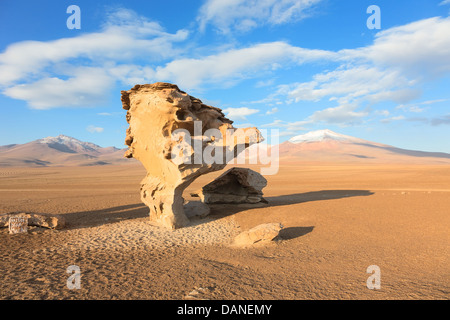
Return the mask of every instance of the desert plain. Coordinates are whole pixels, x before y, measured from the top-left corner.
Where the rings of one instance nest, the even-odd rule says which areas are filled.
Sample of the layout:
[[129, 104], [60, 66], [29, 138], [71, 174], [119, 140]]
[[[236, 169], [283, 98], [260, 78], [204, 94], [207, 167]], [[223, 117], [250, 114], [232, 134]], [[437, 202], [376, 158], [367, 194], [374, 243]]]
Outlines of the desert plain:
[[[263, 191], [268, 204], [256, 206], [242, 205], [212, 205], [210, 215], [202, 219], [193, 219], [188, 227], [170, 231], [152, 224], [148, 217], [148, 208], [140, 202], [139, 184], [146, 172], [140, 163], [121, 165], [28, 168], [22, 167], [0, 168], [0, 212], [26, 212], [60, 214], [66, 219], [67, 226], [59, 231], [30, 226], [29, 233], [10, 235], [7, 228], [0, 229], [0, 299], [275, 299], [279, 300], [318, 299], [448, 299], [450, 295], [449, 241], [450, 211], [450, 165], [438, 165], [326, 162], [282, 161], [278, 174], [267, 176], [268, 184]], [[232, 240], [238, 234], [259, 224], [280, 222], [284, 227], [276, 241], [247, 248], [233, 247]], [[79, 266], [81, 273], [81, 289], [68, 290], [66, 269], [72, 265]], [[184, 199], [193, 200], [189, 195], [227, 169], [202, 176], [185, 190]], [[381, 289], [368, 289], [366, 283], [371, 274], [366, 272], [371, 264], [380, 267]], [[259, 166], [246, 165], [258, 172]]]

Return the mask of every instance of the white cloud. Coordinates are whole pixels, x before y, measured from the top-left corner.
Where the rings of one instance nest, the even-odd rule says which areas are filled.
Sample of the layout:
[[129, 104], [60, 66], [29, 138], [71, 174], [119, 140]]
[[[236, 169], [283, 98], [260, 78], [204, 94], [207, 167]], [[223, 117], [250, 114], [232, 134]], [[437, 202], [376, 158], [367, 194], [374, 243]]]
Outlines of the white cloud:
[[270, 79], [266, 80], [262, 80], [258, 81], [255, 85], [256, 88], [271, 86], [275, 83], [275, 79]]
[[359, 59], [373, 64], [380, 68], [396, 68], [405, 76], [411, 77], [416, 80], [421, 79], [433, 78], [450, 72], [450, 37], [448, 37], [448, 30], [450, 30], [450, 18], [433, 17], [428, 19], [421, 20], [404, 25], [384, 30], [376, 34], [376, 38], [373, 44], [369, 46], [357, 49], [342, 50], [340, 53], [344, 59]]
[[[182, 51], [174, 47], [173, 43], [185, 40], [189, 33], [185, 30], [179, 30], [174, 34], [166, 33], [158, 23], [150, 21], [130, 10], [120, 9], [110, 13], [100, 32], [92, 33], [85, 33], [78, 36], [50, 41], [22, 41], [8, 46], [4, 52], [0, 54], [0, 85], [4, 94], [10, 97], [28, 101], [29, 107], [42, 109], [61, 106], [76, 106], [91, 105], [100, 100], [105, 94], [105, 85], [112, 85], [118, 80], [125, 84], [134, 84], [138, 81], [145, 81], [154, 76], [154, 71], [149, 67], [144, 67], [131, 63], [134, 59], [145, 60], [147, 64], [176, 56]], [[83, 74], [89, 69], [89, 73]]]
[[333, 124], [343, 124], [347, 125], [350, 124], [359, 123], [363, 117], [367, 116], [370, 113], [367, 111], [355, 111], [360, 106], [351, 104], [343, 104], [336, 107], [333, 107], [318, 111], [314, 112], [308, 119], [312, 122], [325, 122]]
[[271, 123], [261, 125], [261, 127], [266, 128], [275, 128], [280, 130], [280, 132], [279, 136], [291, 136], [296, 134], [300, 131], [304, 131], [306, 130], [305, 125], [311, 124], [312, 121], [309, 119], [300, 121], [288, 122], [280, 120], [276, 119], [278, 120], [275, 120]]
[[195, 59], [191, 58], [186, 58], [174, 60], [163, 66], [156, 69], [155, 77], [159, 80], [170, 80], [175, 82], [184, 88], [189, 89], [195, 88], [206, 82], [214, 83], [226, 81], [233, 82], [270, 69], [278, 68], [280, 63], [287, 64], [289, 63], [300, 64], [310, 61], [314, 61], [333, 58], [335, 54], [328, 51], [320, 50], [312, 50], [296, 47], [282, 41], [272, 42], [259, 44], [244, 48], [238, 49], [230, 49], [224, 52]]
[[386, 117], [390, 115], [390, 112], [387, 110], [377, 110], [376, 109], [375, 114], [384, 116]]
[[297, 101], [319, 101], [325, 97], [329, 97], [329, 101], [341, 101], [348, 102], [359, 98], [363, 98], [373, 103], [381, 101], [394, 101], [399, 103], [409, 101], [419, 97], [420, 93], [419, 89], [412, 87], [417, 83], [409, 79], [394, 67], [388, 69], [366, 64], [346, 64], [333, 71], [314, 75], [313, 81], [296, 84], [291, 84], [288, 93], [288, 97], [293, 98]]
[[450, 125], [450, 114], [445, 114], [447, 115], [442, 115], [435, 117], [431, 118], [421, 117], [410, 118], [406, 119], [407, 121], [416, 122], [420, 122], [424, 124], [435, 126], [446, 125]]
[[72, 78], [65, 80], [55, 77], [46, 77], [31, 83], [19, 84], [8, 88], [4, 90], [4, 94], [12, 98], [27, 101], [30, 107], [37, 109], [48, 109], [56, 107], [68, 107], [91, 106], [104, 102], [104, 98], [107, 94], [113, 82], [113, 80], [105, 73], [103, 69], [95, 68], [78, 68]]
[[[416, 113], [419, 113], [424, 111], [429, 108], [428, 105], [429, 106], [433, 104], [447, 101], [450, 99], [436, 99], [434, 100], [429, 100], [421, 102], [419, 102], [415, 104], [401, 104], [396, 107], [396, 109], [400, 109], [404, 111]], [[427, 107], [418, 107], [420, 106], [428, 106]]]
[[260, 111], [257, 109], [252, 109], [245, 107], [242, 107], [238, 108], [227, 108], [222, 111], [226, 114], [226, 116], [232, 120], [247, 120], [246, 117], [253, 114], [257, 113]]
[[[128, 26], [107, 26], [103, 32], [83, 34], [77, 37], [60, 39], [46, 42], [36, 41], [25, 41], [12, 44], [0, 56], [0, 84], [6, 85], [29, 76], [35, 75], [53, 64], [71, 59], [82, 58], [99, 63], [109, 59], [113, 61], [127, 60], [137, 57], [145, 56], [149, 59], [159, 59], [173, 57], [177, 51], [170, 45], [175, 41], [184, 40], [187, 35], [183, 30], [174, 35], [158, 32], [154, 34], [153, 30], [141, 31], [141, 33], [135, 32]], [[143, 29], [143, 26], [136, 25], [136, 29]], [[154, 38], [148, 40], [143, 36], [149, 36]], [[148, 29], [155, 24], [149, 24]]]
[[419, 106], [415, 105], [404, 105], [402, 104], [398, 106], [397, 105], [396, 109], [401, 109], [401, 110], [415, 113], [419, 113], [425, 111], [425, 108], [420, 108]]
[[440, 2], [439, 5], [440, 6], [450, 4], [450, 0], [444, 0]]
[[[36, 41], [25, 41], [10, 45], [0, 56], [0, 83], [3, 94], [13, 98], [26, 100], [32, 108], [45, 109], [62, 106], [87, 106], [101, 102], [115, 82], [125, 85], [163, 81], [175, 82], [185, 90], [204, 88], [208, 83], [224, 87], [234, 85], [240, 80], [274, 73], [281, 68], [290, 68], [317, 61], [338, 64], [338, 68], [316, 74], [310, 81], [278, 86], [276, 92], [267, 98], [251, 103], [280, 103], [282, 95], [286, 104], [296, 101], [320, 101], [327, 98], [324, 112], [318, 111], [312, 116], [334, 122], [346, 113], [352, 122], [367, 113], [357, 108], [389, 100], [401, 104], [406, 104], [420, 96], [422, 83], [450, 73], [450, 18], [430, 18], [379, 32], [373, 44], [362, 48], [333, 51], [307, 49], [291, 45], [283, 41], [262, 43], [240, 48], [226, 47], [225, 51], [193, 57], [179, 55], [182, 51], [176, 43], [187, 39], [188, 32], [182, 29], [173, 34], [167, 33], [159, 24], [128, 10], [123, 9], [110, 13], [100, 32], [83, 34], [79, 36], [44, 42]], [[277, 2], [270, 0], [255, 3], [256, 12], [264, 13], [263, 18], [247, 10], [253, 2], [237, 0], [223, 1], [216, 0], [206, 2], [199, 17], [206, 15], [205, 23], [217, 23], [211, 19], [223, 11], [225, 22], [231, 19], [241, 22], [247, 19], [248, 26], [252, 28], [252, 23], [281, 23], [294, 19], [301, 8], [313, 6], [319, 0]], [[272, 85], [274, 80], [257, 81], [257, 86]], [[230, 12], [223, 9], [240, 8], [246, 9], [241, 12]]]
[[381, 122], [385, 123], [389, 123], [393, 121], [395, 121], [404, 120], [405, 118], [405, 117], [401, 115], [399, 116], [395, 116], [390, 118], [382, 119]]
[[448, 101], [450, 100], [450, 99], [437, 99], [433, 100], [428, 100], [421, 103], [423, 105], [428, 105], [432, 104], [437, 103]]
[[266, 114], [267, 115], [271, 115], [278, 112], [280, 110], [276, 107], [272, 108], [272, 109], [267, 111]]
[[117, 116], [123, 116], [123, 113], [121, 112], [99, 112], [101, 113], [97, 113], [97, 115], [102, 116], [108, 117]]
[[207, 0], [200, 10], [197, 19], [200, 26], [200, 30], [205, 30], [207, 24], [212, 24], [219, 32], [227, 34], [234, 30], [245, 32], [264, 24], [275, 25], [283, 24], [303, 19], [309, 15], [309, 9], [323, 0], [227, 0]]
[[[137, 83], [149, 83], [157, 81], [173, 81], [186, 90], [197, 89], [206, 84], [219, 84], [223, 87], [230, 86], [241, 80], [263, 73], [272, 72], [284, 66], [289, 67], [312, 61], [336, 59], [336, 53], [323, 50], [313, 50], [296, 47], [282, 41], [257, 44], [242, 48], [229, 48], [225, 51], [196, 58], [174, 58], [180, 55], [181, 50], [174, 47], [175, 43], [186, 39], [188, 34], [184, 29], [172, 34], [166, 33], [160, 25], [137, 15], [132, 11], [122, 9], [111, 13], [101, 32], [83, 34], [76, 37], [44, 42], [40, 41], [25, 41], [10, 45], [0, 56], [0, 86], [3, 86], [2, 93], [10, 97], [26, 100], [30, 107], [42, 109], [63, 106], [77, 106], [90, 105], [104, 97], [106, 92], [97, 87], [97, 98], [88, 85], [84, 85], [87, 91], [83, 94], [81, 82], [86, 79], [100, 78], [109, 85], [113, 85], [117, 82], [131, 86]], [[49, 88], [56, 92], [68, 91], [67, 96], [45, 91]], [[89, 68], [97, 72], [82, 75]], [[75, 97], [78, 92], [85, 100]], [[162, 60], [172, 61], [161, 65]], [[77, 89], [71, 89], [69, 85], [75, 85]], [[43, 89], [42, 94], [38, 95], [39, 89]], [[160, 66], [153, 66], [156, 62]]]
[[[308, 82], [288, 84], [279, 86], [277, 93], [299, 101], [320, 101], [326, 97], [330, 101], [336, 101], [338, 106], [315, 112], [310, 118], [314, 120], [325, 121], [333, 123], [352, 123], [366, 116], [370, 112], [358, 110], [363, 106], [388, 101], [404, 104], [420, 97], [423, 84], [448, 74], [450, 70], [450, 38], [447, 33], [450, 28], [450, 18], [435, 17], [388, 29], [378, 33], [373, 44], [362, 48], [341, 50], [337, 52], [328, 54], [332, 61], [340, 61], [339, 67], [334, 70], [317, 74]], [[409, 108], [413, 112], [420, 112], [421, 108]]]
[[104, 131], [104, 128], [100, 127], [92, 126], [94, 125], [89, 125], [86, 129], [88, 132], [93, 133], [100, 133]]

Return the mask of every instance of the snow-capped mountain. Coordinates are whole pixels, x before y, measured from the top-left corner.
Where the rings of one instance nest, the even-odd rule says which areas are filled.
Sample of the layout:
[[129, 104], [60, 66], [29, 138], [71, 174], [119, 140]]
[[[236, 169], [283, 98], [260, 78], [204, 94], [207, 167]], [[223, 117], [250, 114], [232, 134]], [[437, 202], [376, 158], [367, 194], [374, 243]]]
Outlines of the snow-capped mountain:
[[287, 141], [279, 145], [279, 151], [280, 159], [287, 161], [339, 162], [346, 162], [350, 163], [355, 162], [377, 163], [381, 162], [390, 163], [441, 163], [450, 164], [450, 154], [441, 152], [427, 152], [403, 149], [388, 145], [365, 140], [350, 136], [341, 134], [326, 129], [322, 130], [313, 131], [293, 137]]
[[323, 141], [327, 140], [344, 141], [364, 141], [360, 139], [349, 136], [340, 134], [327, 129], [323, 130], [312, 131], [305, 134], [292, 137], [289, 142], [293, 143], [312, 142]]
[[[62, 152], [75, 153], [98, 153], [102, 151], [102, 147], [92, 143], [88, 142], [84, 142], [74, 138], [64, 135], [60, 135], [56, 137], [47, 137], [36, 141], [40, 143], [48, 145], [49, 147], [53, 148]], [[113, 147], [115, 151], [120, 150]]]
[[90, 165], [99, 165], [125, 163], [130, 163], [129, 159], [123, 158], [124, 149], [120, 149], [113, 147], [108, 147], [104, 148], [93, 143], [81, 141], [72, 137], [62, 135], [55, 137], [48, 137], [23, 144], [0, 146], [0, 166], [67, 166]]

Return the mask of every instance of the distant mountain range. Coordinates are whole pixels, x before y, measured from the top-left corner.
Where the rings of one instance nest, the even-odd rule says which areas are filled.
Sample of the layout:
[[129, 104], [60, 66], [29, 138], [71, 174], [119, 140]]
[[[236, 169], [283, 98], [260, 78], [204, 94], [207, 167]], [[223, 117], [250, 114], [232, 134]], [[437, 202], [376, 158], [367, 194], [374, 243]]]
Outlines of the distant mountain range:
[[330, 130], [317, 130], [293, 137], [287, 141], [279, 145], [279, 150], [280, 158], [287, 160], [322, 161], [338, 162], [393, 163], [405, 163], [450, 164], [450, 154], [441, 152], [428, 152], [403, 149], [392, 146], [369, 141], [337, 133]]
[[[342, 162], [351, 163], [357, 162], [361, 163], [402, 163], [425, 164], [450, 164], [450, 154], [441, 152], [428, 152], [402, 149], [341, 134], [328, 130], [318, 130], [294, 137], [279, 145], [280, 161]], [[123, 157], [126, 148], [120, 149], [113, 147], [104, 148], [89, 142], [85, 142], [63, 135], [55, 137], [49, 137], [22, 144], [16, 144], [0, 146], [0, 167], [21, 166], [32, 167], [47, 166], [83, 166], [136, 163], [136, 160]]]
[[84, 142], [64, 135], [60, 135], [56, 137], [49, 137], [22, 144], [16, 144], [0, 146], [0, 167], [13, 166], [85, 166], [115, 164], [123, 164], [133, 162], [133, 159], [127, 159], [123, 157], [125, 149], [120, 149], [113, 147], [108, 147], [104, 148], [89, 142]]

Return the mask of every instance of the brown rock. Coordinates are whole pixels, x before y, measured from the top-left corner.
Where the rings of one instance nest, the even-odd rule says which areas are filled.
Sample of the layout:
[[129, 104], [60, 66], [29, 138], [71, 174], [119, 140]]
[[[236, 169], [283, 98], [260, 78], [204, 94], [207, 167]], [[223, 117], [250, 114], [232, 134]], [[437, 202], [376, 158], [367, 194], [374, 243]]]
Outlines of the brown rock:
[[193, 193], [190, 195], [200, 197], [202, 201], [209, 204], [220, 203], [231, 203], [235, 204], [242, 203], [249, 203], [253, 204], [261, 202], [268, 202], [262, 197], [263, 193], [262, 190], [267, 184], [267, 180], [259, 173], [247, 168], [233, 167], [208, 184], [203, 187], [199, 192]]
[[265, 224], [261, 224], [249, 230], [243, 232], [236, 236], [234, 240], [234, 245], [244, 247], [253, 245], [257, 243], [265, 243], [269, 242], [273, 240], [278, 236], [280, 231], [284, 227], [279, 223], [269, 223]]
[[[137, 158], [144, 166], [147, 171], [147, 176], [141, 181], [141, 200], [150, 208], [150, 219], [170, 229], [186, 226], [189, 222], [184, 212], [183, 205], [184, 201], [182, 197], [183, 190], [202, 174], [223, 169], [228, 161], [237, 155], [237, 151], [241, 151], [253, 143], [262, 142], [262, 138], [257, 128], [235, 129], [232, 125], [232, 121], [226, 118], [220, 109], [203, 104], [199, 99], [190, 96], [179, 89], [176, 85], [168, 83], [156, 83], [152, 84], [138, 85], [127, 91], [122, 91], [122, 101], [123, 107], [127, 112], [126, 118], [130, 126], [127, 130], [125, 142], [130, 148], [124, 156]], [[204, 155], [204, 151], [208, 151], [215, 161], [209, 161]], [[209, 129], [215, 129], [215, 133], [211, 134]], [[187, 140], [193, 143], [186, 145]], [[180, 134], [180, 129], [185, 130]], [[231, 136], [226, 134], [232, 132]]]
[[194, 217], [198, 217], [203, 218], [209, 215], [210, 211], [210, 208], [205, 203], [198, 201], [188, 201], [184, 206], [184, 211], [185, 215], [189, 218]]
[[25, 213], [9, 213], [0, 215], [0, 227], [8, 227], [10, 217], [26, 217], [28, 220], [28, 226], [35, 226], [52, 229], [61, 229], [65, 227], [65, 220], [62, 216], [56, 215], [45, 214]]

